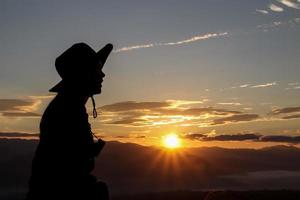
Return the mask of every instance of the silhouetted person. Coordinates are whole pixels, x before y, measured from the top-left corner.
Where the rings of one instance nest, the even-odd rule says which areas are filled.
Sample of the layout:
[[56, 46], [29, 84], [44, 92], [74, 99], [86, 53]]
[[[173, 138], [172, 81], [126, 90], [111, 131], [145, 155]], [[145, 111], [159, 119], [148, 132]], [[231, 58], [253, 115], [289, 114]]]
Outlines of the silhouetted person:
[[60, 82], [49, 91], [53, 92], [57, 92], [57, 95], [48, 106], [42, 117], [40, 125], [40, 141], [35, 153], [32, 164], [32, 172], [29, 183], [29, 191], [27, 195], [27, 200], [60, 199], [109, 199], [108, 190], [106, 184], [97, 180], [95, 177], [90, 174], [94, 167], [94, 159], [100, 152], [104, 145], [104, 141], [100, 139], [95, 143], [86, 111], [85, 105], [90, 96], [92, 97], [93, 105], [93, 117], [97, 116], [93, 95], [101, 93], [101, 84], [105, 75], [102, 71], [102, 68], [113, 47], [110, 43], [97, 53], [90, 47], [82, 42], [74, 45], [57, 58], [55, 62], [56, 69], [62, 78]]

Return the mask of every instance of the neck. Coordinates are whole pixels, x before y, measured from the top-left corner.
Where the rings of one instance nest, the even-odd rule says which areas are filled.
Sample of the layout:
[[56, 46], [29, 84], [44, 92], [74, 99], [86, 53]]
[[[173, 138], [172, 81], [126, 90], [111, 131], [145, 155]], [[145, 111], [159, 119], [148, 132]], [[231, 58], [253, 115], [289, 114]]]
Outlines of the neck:
[[78, 102], [80, 104], [85, 105], [87, 102], [90, 96], [81, 94], [67, 93], [65, 93], [61, 92], [63, 93], [58, 93], [58, 96], [62, 96], [61, 97], [70, 99], [73, 102]]

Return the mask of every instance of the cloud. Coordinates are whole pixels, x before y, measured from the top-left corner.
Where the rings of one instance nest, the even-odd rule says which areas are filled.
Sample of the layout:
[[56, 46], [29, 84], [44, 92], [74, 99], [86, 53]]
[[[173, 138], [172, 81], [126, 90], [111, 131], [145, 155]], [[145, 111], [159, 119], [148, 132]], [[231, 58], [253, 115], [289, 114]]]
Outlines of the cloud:
[[0, 111], [22, 111], [27, 107], [31, 107], [36, 103], [33, 101], [29, 101], [18, 99], [0, 99]]
[[189, 43], [197, 41], [202, 40], [208, 39], [216, 37], [224, 36], [228, 34], [227, 32], [222, 32], [224, 33], [210, 33], [205, 35], [201, 35], [195, 36], [191, 38], [188, 39], [175, 42], [162, 43], [163, 46], [173, 45], [177, 45]]
[[188, 139], [194, 140], [209, 141], [237, 141], [254, 140], [258, 140], [261, 136], [257, 134], [251, 134], [253, 133], [245, 134], [224, 134], [212, 136], [208, 136], [205, 134], [193, 133], [195, 134], [187, 134], [183, 136], [183, 138]]
[[278, 115], [281, 117], [278, 117], [279, 119], [286, 120], [299, 119], [300, 117], [300, 107], [286, 107], [284, 108], [277, 108], [272, 110], [269, 114], [274, 115]]
[[267, 142], [279, 142], [292, 143], [296, 144], [300, 143], [300, 136], [291, 136], [275, 135], [268, 135], [260, 137], [260, 141]]
[[9, 117], [36, 117], [41, 115], [37, 113], [32, 112], [37, 109], [41, 102], [40, 100], [33, 100], [13, 99], [0, 99], [0, 114], [1, 112], [2, 116]]
[[[211, 107], [206, 107], [196, 108], [198, 107], [191, 108], [181, 107], [179, 106], [193, 104], [194, 100], [190, 103], [184, 103], [184, 105], [180, 99], [178, 103], [176, 100], [166, 100], [168, 101], [154, 102], [141, 102], [131, 101], [121, 102], [107, 105], [97, 108], [101, 111], [112, 112], [116, 112], [133, 111], [137, 111], [137, 112], [133, 114], [137, 114], [141, 112], [145, 112], [150, 111], [157, 114], [164, 115], [199, 115], [208, 113], [218, 115], [237, 114], [242, 112], [223, 109], [219, 109]], [[195, 102], [199, 102], [201, 101], [197, 101]]]
[[241, 88], [245, 88], [251, 85], [249, 84], [245, 84], [238, 86]]
[[7, 117], [39, 117], [42, 115], [37, 113], [31, 112], [2, 112], [2, 116]]
[[283, 8], [274, 4], [270, 4], [269, 7], [269, 9], [275, 12], [282, 12], [285, 10]]
[[259, 118], [259, 115], [255, 114], [237, 114], [239, 115], [235, 115], [227, 117], [215, 119], [213, 120], [212, 125], [227, 124], [227, 123], [240, 122], [252, 121]]
[[183, 115], [194, 116], [198, 116], [206, 114], [210, 114], [215, 116], [219, 116], [235, 114], [241, 113], [240, 111], [236, 111], [223, 109], [220, 109], [212, 107], [200, 107], [202, 108], [197, 108], [179, 109], [165, 109], [159, 110], [160, 114], [167, 115]]
[[276, 82], [273, 82], [269, 83], [262, 84], [251, 86], [251, 88], [261, 88], [273, 86], [277, 85], [277, 83]]
[[282, 119], [295, 119], [300, 118], [300, 114], [295, 114], [297, 115], [290, 115], [282, 117]]
[[34, 100], [48, 100], [53, 98], [54, 97], [56, 96], [52, 94], [48, 94], [50, 95], [32, 95], [27, 97]]
[[99, 108], [101, 112], [102, 111], [117, 112], [123, 111], [138, 110], [151, 109], [167, 107], [171, 106], [171, 103], [169, 102], [141, 102], [131, 101], [127, 101], [125, 102], [121, 102], [103, 106]]
[[287, 108], [274, 109], [272, 110], [272, 114], [276, 115], [279, 114], [285, 114], [297, 112], [300, 112], [300, 107], [285, 107]]
[[[234, 110], [211, 107], [197, 107], [197, 104], [203, 103], [203, 101], [196, 101], [174, 100], [166, 100], [168, 101], [148, 102], [142, 102], [130, 101], [120, 102], [103, 106], [98, 108], [101, 114], [101, 123], [106, 124], [136, 126], [154, 126], [172, 124], [183, 126], [211, 124], [211, 118], [226, 117], [239, 114], [243, 112]], [[230, 103], [223, 103], [229, 105], [239, 105], [239, 103]]]
[[197, 133], [188, 133], [190, 134], [183, 135], [182, 138], [191, 140], [206, 141], [244, 141], [263, 142], [272, 142], [285, 143], [296, 144], [300, 143], [300, 136], [296, 136], [278, 135], [264, 135], [256, 133], [248, 133], [228, 134], [224, 134], [209, 136], [205, 134]]
[[300, 5], [299, 1], [293, 0], [276, 0], [279, 2], [290, 8], [299, 9], [300, 9]]
[[254, 134], [241, 134], [231, 135], [227, 135], [223, 134], [225, 135], [218, 135], [211, 137], [207, 137], [203, 139], [207, 141], [213, 141], [211, 140], [218, 141], [239, 141], [252, 140], [256, 140], [261, 136]]
[[[137, 126], [141, 124], [142, 121], [143, 122], [147, 122], [147, 120], [143, 119], [128, 117], [127, 118], [123, 118], [120, 120], [109, 122], [106, 124], [113, 124], [118, 125], [116, 124], [127, 125], [137, 125]], [[143, 124], [145, 123], [142, 123]]]
[[263, 14], [267, 14], [270, 13], [266, 10], [264, 10], [256, 9], [256, 12]]
[[255, 27], [261, 31], [265, 32], [277, 30], [280, 28], [289, 28], [287, 29], [295, 28], [300, 22], [300, 18], [292, 18], [292, 19], [284, 21], [275, 21], [265, 24], [258, 25]]
[[[293, 83], [288, 83], [288, 87], [284, 89], [288, 90], [292, 90], [291, 89], [297, 90], [300, 89], [300, 83], [298, 82], [291, 82]], [[299, 19], [300, 21], [300, 18]]]
[[[231, 89], [246, 88], [262, 88], [269, 87], [273, 86], [278, 85], [277, 82], [268, 82], [270, 83], [256, 84], [258, 85], [250, 84], [241, 84], [243, 85], [233, 86], [229, 88]], [[262, 24], [261, 27], [256, 27], [259, 28], [263, 28], [263, 26]], [[265, 28], [267, 27], [264, 27], [264, 29]], [[264, 25], [266, 26], [268, 25]]]
[[229, 33], [225, 32], [221, 32], [223, 33], [210, 33], [202, 35], [197, 35], [190, 38], [178, 41], [173, 42], [159, 43], [153, 43], [138, 45], [124, 47], [117, 49], [112, 52], [116, 53], [123, 52], [133, 50], [145, 48], [157, 47], [162, 46], [169, 46], [186, 44], [203, 40], [220, 37], [226, 36]]
[[111, 138], [114, 138], [121, 139], [119, 138], [124, 139], [144, 139], [147, 137], [145, 135], [137, 134], [129, 134], [127, 135], [123, 135], [111, 136]]
[[205, 137], [208, 137], [204, 134], [198, 133], [191, 133], [181, 136], [183, 138], [193, 140], [201, 140]]
[[33, 133], [17, 132], [0, 132], [0, 137], [3, 138], [13, 138], [18, 137], [16, 138], [31, 137], [38, 137], [39, 135], [38, 133], [34, 133], [33, 135]]
[[300, 23], [300, 18], [295, 18], [285, 21], [274, 21], [267, 24], [258, 25], [257, 28], [261, 28], [265, 30], [268, 30], [272, 28], [281, 27], [289, 25], [290, 27], [294, 27], [296, 25]]
[[295, 86], [299, 85], [299, 82], [291, 82], [293, 83], [288, 83], [289, 86]]
[[216, 104], [220, 105], [229, 105], [236, 106], [240, 106], [243, 104], [236, 102], [223, 102], [219, 103]]

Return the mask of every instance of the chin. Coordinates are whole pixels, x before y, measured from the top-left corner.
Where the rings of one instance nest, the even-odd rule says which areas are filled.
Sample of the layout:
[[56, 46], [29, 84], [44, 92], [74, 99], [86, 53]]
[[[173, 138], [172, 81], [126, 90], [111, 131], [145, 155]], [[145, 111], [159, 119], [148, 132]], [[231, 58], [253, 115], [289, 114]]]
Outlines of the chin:
[[96, 94], [101, 94], [102, 91], [101, 88], [95, 90], [91, 93]]

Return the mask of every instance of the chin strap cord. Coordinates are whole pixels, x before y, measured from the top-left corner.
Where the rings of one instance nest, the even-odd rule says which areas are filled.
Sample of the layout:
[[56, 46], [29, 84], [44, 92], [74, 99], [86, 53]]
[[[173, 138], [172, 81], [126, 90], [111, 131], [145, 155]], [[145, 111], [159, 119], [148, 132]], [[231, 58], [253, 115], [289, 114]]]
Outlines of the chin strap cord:
[[95, 104], [95, 101], [93, 95], [91, 96], [93, 107], [93, 118], [97, 118], [97, 112]]

